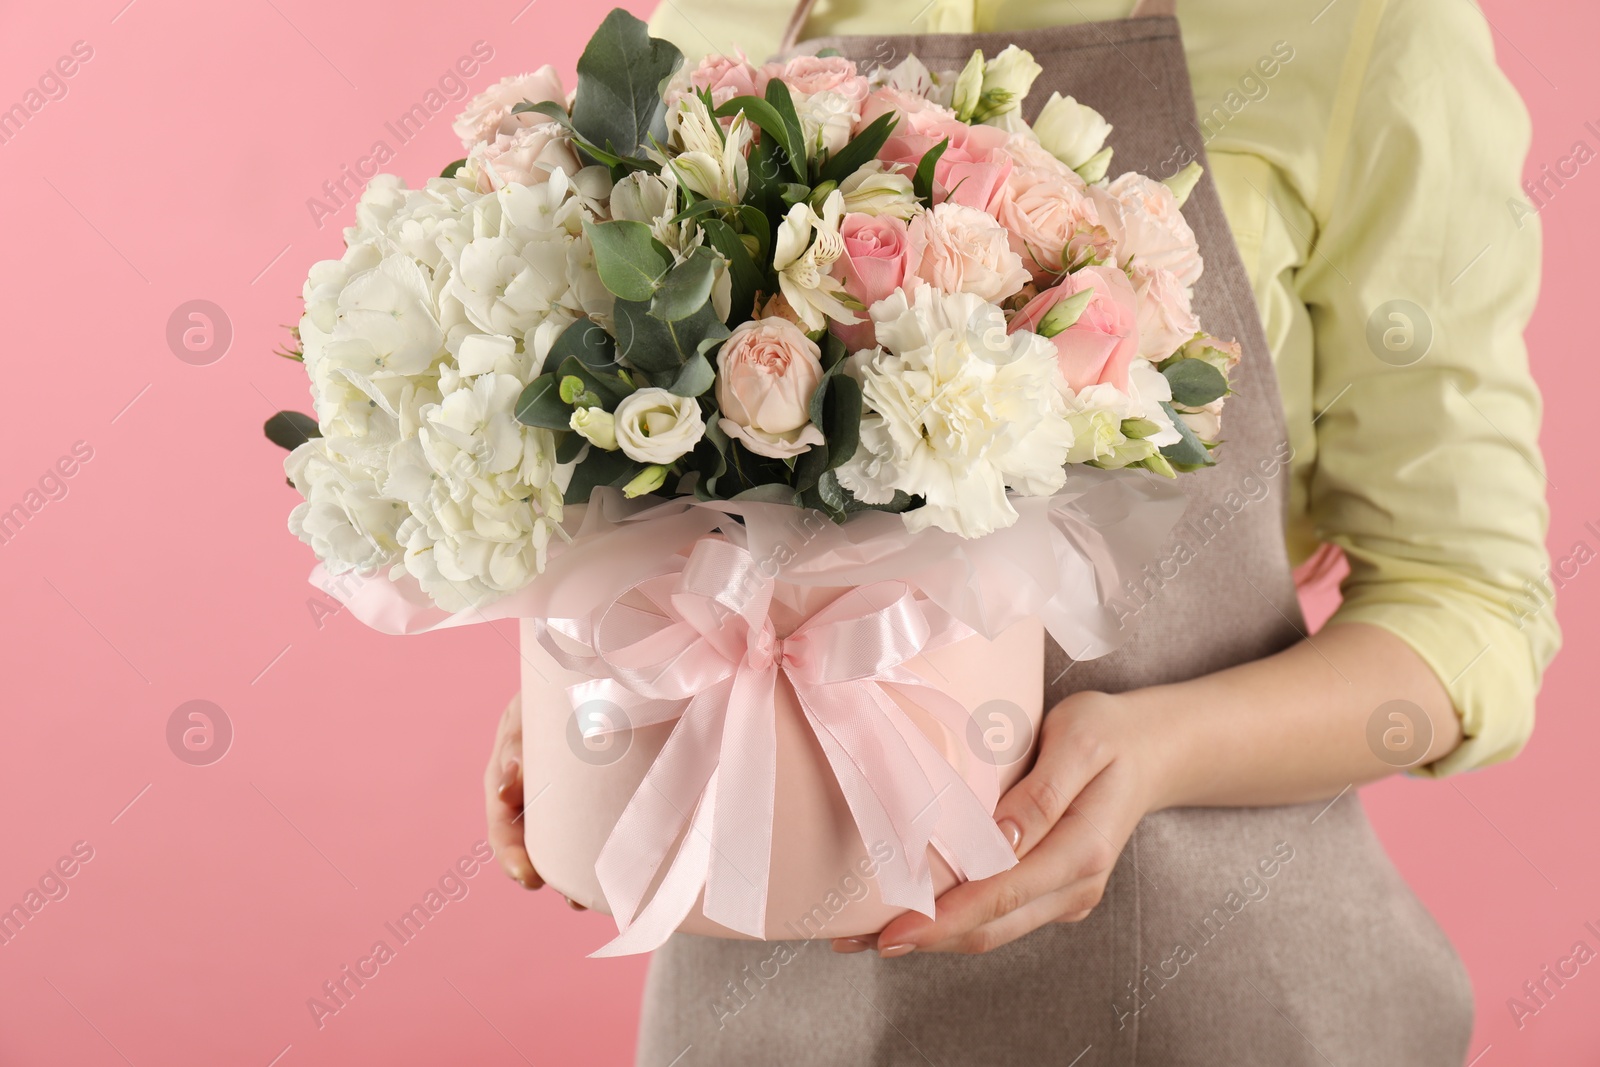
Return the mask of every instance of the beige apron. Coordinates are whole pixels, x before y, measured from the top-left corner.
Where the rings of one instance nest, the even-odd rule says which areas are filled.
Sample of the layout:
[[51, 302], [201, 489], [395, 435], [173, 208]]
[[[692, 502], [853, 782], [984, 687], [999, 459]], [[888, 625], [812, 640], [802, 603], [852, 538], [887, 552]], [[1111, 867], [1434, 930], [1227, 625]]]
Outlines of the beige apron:
[[[1472, 997], [1466, 974], [1444, 935], [1389, 862], [1352, 790], [1333, 803], [1275, 808], [1170, 810], [1146, 816], [1123, 851], [1101, 905], [1082, 923], [1052, 924], [985, 956], [920, 954], [884, 961], [872, 954], [839, 955], [817, 942], [754, 943], [677, 934], [651, 961], [637, 1059], [641, 1067], [724, 1065], [1059, 1065], [1431, 1067], [1461, 1066], [1472, 1031]], [[1303, 627], [1283, 539], [1290, 451], [1274, 371], [1249, 282], [1209, 174], [1184, 206], [1206, 263], [1194, 306], [1210, 333], [1241, 340], [1244, 352], [1217, 467], [1181, 479], [1191, 504], [1169, 550], [1151, 563], [1140, 586], [1125, 591], [1133, 638], [1108, 658], [1075, 663], [1052, 642], [1046, 660], [1047, 707], [1074, 690], [1118, 691], [1187, 679], [1275, 653], [1296, 641]], [[1115, 168], [1164, 177], [1173, 157], [1205, 160], [1180, 33], [1170, 1], [1144, 2], [1129, 19], [1013, 33], [829, 38], [807, 42], [802, 51], [831, 47], [869, 67], [914, 53], [933, 70], [960, 68], [975, 48], [993, 56], [1012, 42], [1030, 51], [1044, 68], [1028, 99], [1035, 112], [1054, 90], [1094, 106], [1114, 125]], [[811, 6], [807, 0], [796, 11], [784, 48], [792, 49]]]

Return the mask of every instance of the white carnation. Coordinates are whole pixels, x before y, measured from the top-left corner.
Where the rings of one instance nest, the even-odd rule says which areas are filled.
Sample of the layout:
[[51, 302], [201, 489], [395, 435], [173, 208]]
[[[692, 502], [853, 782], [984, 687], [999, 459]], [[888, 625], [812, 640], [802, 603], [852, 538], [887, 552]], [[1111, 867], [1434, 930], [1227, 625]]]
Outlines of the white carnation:
[[932, 526], [972, 538], [1012, 524], [1018, 516], [1006, 496], [1007, 486], [1026, 495], [1048, 495], [1063, 485], [1065, 460], [1073, 442], [1054, 347], [1042, 337], [1025, 332], [1007, 335], [1003, 311], [972, 294], [947, 293], [919, 284], [910, 301], [902, 289], [870, 309], [882, 348], [858, 356], [852, 370], [861, 381], [868, 411], [861, 420], [861, 444], [855, 456], [837, 471], [840, 483], [865, 503], [888, 503], [897, 491], [924, 498], [926, 504], [905, 514], [907, 527], [914, 532]]

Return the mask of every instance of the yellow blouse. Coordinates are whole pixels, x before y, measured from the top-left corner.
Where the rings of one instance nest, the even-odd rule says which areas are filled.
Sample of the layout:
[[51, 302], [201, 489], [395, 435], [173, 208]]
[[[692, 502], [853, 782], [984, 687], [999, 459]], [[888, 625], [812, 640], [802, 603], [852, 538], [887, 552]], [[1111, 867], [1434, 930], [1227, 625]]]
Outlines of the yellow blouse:
[[[1352, 567], [1336, 619], [1382, 626], [1410, 644], [1447, 684], [1468, 740], [1426, 772], [1451, 773], [1510, 758], [1531, 734], [1537, 684], [1561, 640], [1548, 598], [1545, 479], [1537, 443], [1541, 406], [1521, 336], [1540, 284], [1540, 228], [1518, 185], [1531, 133], [1522, 102], [1495, 64], [1490, 29], [1474, 5], [1457, 0], [1340, 0], [1294, 4], [1239, 0], [1179, 0], [1178, 10], [1211, 167], [1256, 292], [1279, 378], [1295, 453], [1287, 540], [1297, 562], [1325, 542], [1342, 547]], [[1127, 17], [1130, 0], [819, 0], [802, 36], [1010, 30]], [[663, 0], [650, 25], [690, 58], [741, 47], [758, 61], [775, 51], [793, 5], [784, 0]]]

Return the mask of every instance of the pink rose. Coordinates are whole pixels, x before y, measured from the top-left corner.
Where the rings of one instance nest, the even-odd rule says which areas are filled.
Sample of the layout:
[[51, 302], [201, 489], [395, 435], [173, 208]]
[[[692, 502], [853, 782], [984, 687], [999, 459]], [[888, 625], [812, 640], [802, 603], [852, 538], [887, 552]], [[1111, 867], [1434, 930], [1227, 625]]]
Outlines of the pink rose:
[[[734, 55], [709, 55], [703, 58], [698, 65], [689, 75], [688, 82], [694, 89], [710, 91], [714, 104], [718, 107], [737, 96], [758, 95], [757, 82], [760, 74], [741, 49], [736, 49]], [[686, 92], [677, 81], [678, 87], [666, 93], [666, 102], [669, 109], [673, 108]]]
[[1014, 169], [992, 205], [996, 219], [1010, 231], [1011, 245], [1037, 280], [1055, 276], [1098, 247], [1108, 247], [1110, 239], [1101, 225], [1095, 203], [1081, 190], [1082, 182], [1075, 185], [1051, 170], [1019, 167]]
[[567, 100], [559, 75], [552, 66], [547, 65], [532, 73], [508, 77], [474, 97], [455, 121], [452, 128], [469, 152], [478, 143], [492, 140], [498, 134], [510, 134], [520, 127], [542, 124], [550, 121], [549, 117], [533, 111], [512, 116], [512, 108], [525, 101], [535, 103]]
[[1039, 294], [1014, 316], [1008, 328], [1013, 333], [1024, 330], [1036, 332], [1047, 314], [1063, 300], [1090, 287], [1096, 293], [1074, 325], [1050, 338], [1057, 351], [1058, 362], [1066, 381], [1075, 393], [1099, 383], [1109, 383], [1125, 393], [1129, 390], [1129, 369], [1140, 350], [1137, 303], [1134, 290], [1126, 275], [1113, 268], [1091, 266], [1075, 272], [1053, 288]]
[[775, 78], [782, 81], [796, 100], [826, 91], [837, 92], [849, 100], [853, 110], [866, 99], [869, 87], [867, 79], [860, 75], [854, 62], [841, 56], [830, 57], [798, 56], [785, 62], [769, 62], [762, 67], [757, 78], [761, 95], [765, 93], [767, 82]]
[[1184, 287], [1192, 287], [1201, 275], [1203, 265], [1194, 233], [1184, 218], [1175, 196], [1167, 186], [1131, 171], [1107, 185], [1091, 187], [1090, 193], [1116, 247], [1116, 262], [1125, 269], [1131, 264], [1170, 271]]
[[554, 170], [561, 169], [570, 177], [577, 174], [582, 165], [563, 126], [552, 121], [538, 125], [522, 127], [509, 134], [496, 134], [492, 141], [476, 144], [469, 154], [469, 160], [477, 174], [477, 189], [488, 194], [511, 184], [535, 185], [546, 182]]
[[916, 113], [926, 113], [934, 117], [955, 120], [955, 112], [919, 94], [890, 87], [882, 87], [870, 92], [864, 102], [857, 132], [886, 113], [905, 115]]
[[[867, 308], [893, 293], [905, 283], [909, 268], [908, 259], [911, 247], [908, 228], [905, 222], [895, 217], [855, 213], [844, 216], [839, 228], [845, 252], [834, 264], [832, 273], [841, 280], [847, 293]], [[869, 320], [852, 325], [833, 323], [832, 331], [853, 350], [869, 348], [875, 344], [874, 328]]]
[[1189, 342], [1200, 329], [1200, 323], [1191, 306], [1191, 289], [1185, 288], [1169, 270], [1144, 268], [1136, 263], [1132, 273], [1132, 282], [1137, 299], [1141, 354], [1153, 361], [1161, 361]]
[[1013, 159], [1005, 147], [1010, 135], [996, 127], [969, 125], [929, 110], [908, 114], [880, 151], [879, 158], [891, 163], [904, 165], [908, 172], [914, 171], [927, 151], [947, 139], [951, 142], [935, 165], [934, 202], [940, 203], [946, 200], [987, 211], [995, 195], [1003, 187], [1013, 168]]
[[784, 318], [774, 317], [741, 323], [724, 342], [717, 356], [716, 398], [721, 411], [720, 428], [755, 454], [775, 458], [790, 458], [825, 440], [820, 430], [810, 422], [809, 404], [822, 379], [819, 347], [795, 324]]
[[983, 211], [951, 201], [937, 206], [913, 219], [908, 232], [908, 272], [943, 291], [972, 293], [991, 303], [997, 303], [1019, 292], [1031, 279], [1020, 256], [1012, 250], [1008, 231]]

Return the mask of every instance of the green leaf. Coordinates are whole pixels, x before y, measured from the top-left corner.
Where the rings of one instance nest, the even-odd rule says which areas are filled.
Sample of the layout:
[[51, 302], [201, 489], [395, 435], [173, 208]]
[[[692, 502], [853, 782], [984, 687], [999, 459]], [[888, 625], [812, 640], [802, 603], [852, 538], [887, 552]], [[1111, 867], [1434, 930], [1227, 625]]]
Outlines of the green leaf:
[[859, 430], [863, 407], [863, 395], [859, 383], [848, 375], [838, 374], [832, 378], [823, 428], [828, 444], [830, 470], [845, 464], [854, 456], [859, 444]]
[[572, 125], [569, 114], [563, 103], [556, 101], [533, 102], [524, 101], [514, 106], [511, 110], [512, 115], [527, 113], [540, 113], [570, 129]]
[[926, 152], [917, 167], [913, 182], [915, 195], [922, 201], [925, 206], [931, 207], [934, 188], [935, 171], [937, 163], [949, 146], [950, 142], [948, 138]]
[[[759, 97], [747, 95], [732, 98], [716, 110], [715, 115], [720, 118], [732, 116], [741, 111], [770, 138], [782, 152], [795, 174], [800, 174], [794, 162], [801, 151], [797, 128], [793, 130], [772, 103]], [[777, 164], [768, 154], [763, 156], [764, 169], [773, 171], [759, 176], [765, 184], [776, 180]], [[752, 174], [756, 171], [756, 157], [752, 154]], [[798, 157], [803, 167], [804, 156], [800, 153]]]
[[1176, 467], [1189, 470], [1214, 465], [1206, 448], [1170, 403], [1162, 402], [1161, 406], [1171, 419], [1183, 439], [1179, 442], [1160, 449], [1161, 454]]
[[715, 382], [715, 373], [710, 363], [705, 356], [698, 354], [683, 364], [672, 384], [668, 387], [670, 392], [676, 395], [687, 397], [697, 397], [708, 391]]
[[1202, 359], [1181, 359], [1167, 365], [1162, 372], [1171, 386], [1175, 403], [1194, 408], [1202, 407], [1226, 395], [1228, 390], [1227, 378], [1215, 367]]
[[684, 261], [671, 269], [651, 300], [651, 315], [668, 323], [684, 319], [701, 310], [709, 302], [719, 260], [718, 254], [710, 248], [701, 246], [694, 249]]
[[555, 373], [558, 379], [576, 378], [582, 381], [587, 391], [598, 395], [600, 405], [608, 411], [614, 410], [618, 402], [635, 390], [617, 374], [603, 371], [598, 372], [587, 366], [577, 356], [567, 356], [559, 365]]
[[562, 436], [556, 452], [556, 462], [563, 464], [573, 462], [582, 453], [583, 449], [589, 442], [579, 434], [574, 432], [570, 432]]
[[705, 433], [691, 455], [693, 469], [701, 474], [694, 487], [695, 496], [703, 500], [715, 499], [717, 494], [717, 483], [727, 472], [727, 455], [730, 445], [727, 435], [721, 428], [716, 418], [707, 421]]
[[671, 43], [650, 36], [645, 23], [619, 7], [606, 17], [577, 62], [578, 81], [571, 117], [573, 127], [586, 142], [622, 156], [634, 155], [654, 137], [658, 142], [666, 138], [663, 86], [682, 64], [684, 55]]
[[545, 366], [558, 366], [568, 357], [575, 357], [587, 367], [597, 372], [614, 374], [620, 371], [621, 365], [617, 357], [615, 340], [600, 326], [585, 316], [575, 321], [553, 342], [545, 361]]
[[643, 469], [644, 465], [636, 463], [620, 451], [607, 451], [592, 447], [584, 459], [575, 469], [564, 496], [564, 500], [568, 505], [587, 503], [594, 488], [598, 486], [622, 487]]
[[312, 417], [296, 411], [280, 411], [268, 419], [264, 426], [265, 435], [273, 443], [284, 449], [291, 451], [312, 438], [321, 436], [317, 422]]
[[619, 298], [634, 301], [646, 301], [652, 297], [673, 262], [671, 253], [653, 237], [648, 224], [627, 220], [617, 220], [603, 223], [584, 222], [584, 229], [593, 247], [597, 270], [605, 287]]
[[468, 161], [465, 157], [454, 161], [446, 166], [441, 173], [441, 177], [448, 179], [454, 178], [461, 168], [465, 166]]
[[898, 115], [892, 112], [886, 112], [858, 134], [822, 167], [820, 174], [820, 180], [842, 182], [871, 160], [875, 159], [898, 123]]
[[709, 302], [693, 315], [674, 322], [666, 322], [650, 314], [650, 304], [646, 301], [619, 300], [614, 305], [619, 355], [631, 366], [654, 377], [665, 376], [667, 383], [673, 380], [682, 364], [700, 352], [705, 341], [726, 337], [730, 331], [717, 316]]
[[784, 148], [790, 157], [790, 162], [796, 176], [804, 182], [807, 178], [807, 147], [804, 141], [803, 127], [799, 119], [790, 93], [786, 84], [778, 78], [772, 78], [766, 86], [766, 99], [783, 122], [789, 134]]
[[699, 224], [708, 242], [727, 260], [731, 278], [731, 297], [729, 320], [741, 322], [749, 318], [752, 312], [756, 292], [761, 288], [763, 279], [761, 270], [757, 267], [747, 247], [730, 225], [720, 219], [705, 219]]
[[570, 428], [571, 408], [560, 400], [558, 374], [548, 373], [535, 378], [523, 391], [519, 397], [515, 414], [517, 421], [525, 425], [553, 429], [566, 430]]

